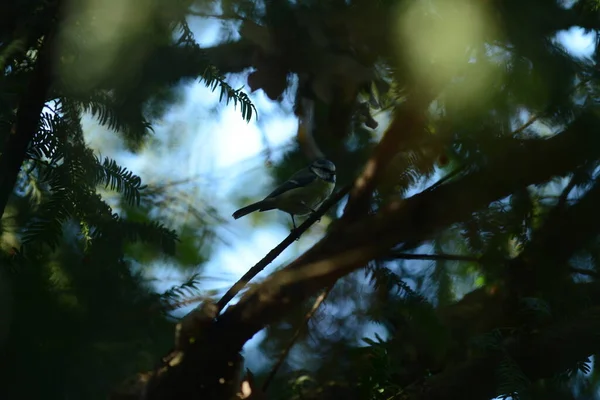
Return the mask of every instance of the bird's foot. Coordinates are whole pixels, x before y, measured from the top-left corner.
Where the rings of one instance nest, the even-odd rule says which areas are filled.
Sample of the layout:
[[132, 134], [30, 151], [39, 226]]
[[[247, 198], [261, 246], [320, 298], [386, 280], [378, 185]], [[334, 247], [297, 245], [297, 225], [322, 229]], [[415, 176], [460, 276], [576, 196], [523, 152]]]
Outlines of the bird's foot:
[[[322, 216], [318, 216], [316, 220], [317, 223], [320, 223], [321, 221]], [[316, 212], [314, 211], [312, 211], [313, 216]]]
[[300, 233], [298, 232], [298, 228], [295, 227], [290, 230], [290, 234], [292, 234], [296, 236], [296, 239], [294, 240], [298, 241], [300, 237]]

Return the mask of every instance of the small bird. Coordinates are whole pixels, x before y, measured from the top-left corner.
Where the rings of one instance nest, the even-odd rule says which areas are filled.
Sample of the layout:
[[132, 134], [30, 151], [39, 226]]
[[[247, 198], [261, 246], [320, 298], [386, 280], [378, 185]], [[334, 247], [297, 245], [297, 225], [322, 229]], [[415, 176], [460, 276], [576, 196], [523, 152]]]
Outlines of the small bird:
[[308, 167], [302, 169], [297, 172], [262, 200], [244, 207], [236, 211], [232, 214], [233, 218], [237, 219], [255, 211], [261, 212], [276, 209], [286, 212], [291, 216], [294, 228], [296, 229], [294, 216], [301, 216], [309, 214], [312, 212], [331, 195], [335, 186], [336, 178], [334, 163], [326, 159], [317, 159], [311, 163]]

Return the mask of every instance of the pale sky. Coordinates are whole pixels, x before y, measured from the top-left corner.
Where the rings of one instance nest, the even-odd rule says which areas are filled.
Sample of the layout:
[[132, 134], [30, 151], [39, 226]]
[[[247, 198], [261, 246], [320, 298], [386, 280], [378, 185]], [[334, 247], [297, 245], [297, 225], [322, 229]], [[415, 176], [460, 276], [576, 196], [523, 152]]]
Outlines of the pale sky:
[[[116, 159], [119, 163], [141, 176], [145, 183], [162, 182], [195, 177], [197, 193], [200, 199], [215, 207], [227, 223], [217, 230], [226, 243], [218, 247], [202, 273], [211, 279], [206, 282], [205, 289], [220, 289], [222, 293], [289, 233], [289, 216], [283, 213], [267, 212], [270, 223], [253, 227], [251, 217], [233, 221], [231, 214], [238, 205], [230, 201], [232, 193], [254, 195], [266, 194], [269, 190], [270, 179], [264, 156], [267, 143], [275, 158], [281, 155], [280, 149], [294, 139], [297, 123], [288, 100], [282, 105], [271, 101], [260, 91], [250, 96], [258, 112], [258, 122], [254, 117], [249, 124], [242, 119], [241, 113], [232, 106], [218, 105], [218, 91], [213, 93], [201, 83], [196, 82], [185, 87], [183, 101], [173, 107], [160, 123], [154, 127], [159, 146], [152, 146], [135, 156], [124, 151], [114, 152], [121, 147], [118, 136], [99, 127], [90, 119], [84, 119], [88, 143], [100, 153]], [[560, 34], [558, 38], [572, 54], [581, 57], [589, 56], [593, 50], [594, 34], [584, 35], [582, 29], [575, 28]], [[299, 241], [286, 250], [275, 262], [253, 281], [258, 282], [277, 266], [297, 256], [310, 247], [322, 234], [323, 228], [317, 224]], [[220, 35], [218, 21], [194, 18], [189, 22], [202, 46], [213, 45]], [[264, 360], [253, 349], [253, 342], [262, 338], [260, 333], [246, 347], [246, 360], [251, 368]], [[169, 271], [164, 282], [158, 284], [160, 290], [164, 290], [184, 279]], [[235, 89], [245, 84], [245, 77], [228, 80]], [[366, 327], [370, 333], [364, 335], [373, 336], [372, 327]], [[215, 113], [208, 111], [216, 107], [219, 111]], [[203, 188], [208, 188], [211, 192], [207, 194]]]

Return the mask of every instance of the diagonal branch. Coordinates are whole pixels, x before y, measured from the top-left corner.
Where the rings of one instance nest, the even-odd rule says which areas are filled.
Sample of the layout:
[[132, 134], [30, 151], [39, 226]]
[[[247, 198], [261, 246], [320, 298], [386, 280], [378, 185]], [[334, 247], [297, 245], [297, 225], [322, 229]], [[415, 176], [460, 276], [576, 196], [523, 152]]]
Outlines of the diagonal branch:
[[591, 127], [597, 122], [593, 112], [581, 116], [562, 133], [546, 140], [523, 140], [510, 153], [503, 154], [490, 161], [486, 167], [428, 192], [424, 192], [405, 200], [399, 199], [391, 202], [376, 215], [363, 217], [353, 223], [338, 222], [327, 236], [286, 268], [273, 274], [261, 284], [249, 290], [239, 302], [226, 310], [204, 336], [202, 343], [191, 346], [183, 361], [159, 376], [154, 386], [148, 388], [148, 399], [173, 398], [198, 397], [204, 390], [197, 378], [199, 373], [211, 374], [211, 360], [221, 359], [225, 355], [233, 357], [251, 337], [268, 324], [279, 319], [289, 308], [303, 301], [374, 258], [386, 255], [391, 247], [400, 243], [409, 242], [415, 246], [449, 225], [463, 220], [476, 211], [524, 186], [543, 183], [556, 176], [565, 175], [585, 161], [600, 158], [599, 139]]
[[226, 304], [242, 290], [247, 284], [253, 278], [267, 266], [289, 246], [303, 234], [307, 229], [324, 215], [329, 208], [341, 200], [350, 190], [350, 186], [346, 186], [328, 199], [303, 223], [295, 230], [290, 233], [281, 243], [274, 248], [262, 259], [243, 275], [225, 294], [217, 303], [219, 310], [223, 310]]
[[597, 181], [581, 198], [577, 203], [569, 207], [565, 207], [561, 204], [555, 206], [520, 256], [511, 262], [512, 283], [518, 294], [522, 296], [530, 296], [536, 293], [554, 292], [571, 279], [568, 274], [575, 272], [573, 268], [569, 268], [568, 261], [573, 254], [599, 233], [600, 229], [600, 213], [597, 206], [600, 202], [600, 181]]
[[236, 333], [229, 336], [235, 346], [240, 346], [266, 325], [280, 317], [291, 304], [298, 303], [374, 258], [386, 254], [391, 246], [407, 242], [417, 245], [449, 225], [463, 220], [476, 211], [511, 194], [516, 188], [545, 182], [555, 176], [566, 174], [586, 159], [600, 157], [600, 148], [597, 144], [581, 147], [580, 142], [596, 143], [598, 139], [588, 127], [596, 118], [590, 113], [579, 118], [564, 132], [550, 139], [525, 141], [511, 152], [502, 155], [491, 161], [488, 167], [442, 186], [432, 192], [424, 192], [405, 200], [395, 200], [385, 207], [377, 215], [364, 217], [357, 222], [340, 226], [286, 268], [275, 273], [259, 286], [249, 291], [236, 305], [225, 312], [218, 320], [225, 326], [237, 325]]
[[[596, 307], [574, 319], [556, 324], [535, 335], [528, 340], [514, 341], [506, 344], [507, 351], [518, 364], [526, 376], [532, 381], [546, 377], [550, 377], [571, 367], [577, 362], [600, 350], [600, 343], [597, 332], [600, 328], [600, 307]], [[403, 393], [402, 398], [408, 400], [452, 400], [458, 397], [465, 400], [482, 400], [496, 397], [497, 375], [496, 368], [499, 362], [500, 354], [492, 352], [484, 356], [464, 362], [442, 373], [428, 379], [425, 384], [407, 388]]]
[[421, 108], [422, 102], [411, 99], [397, 110], [390, 125], [368, 161], [361, 175], [356, 180], [350, 193], [350, 197], [344, 212], [344, 217], [351, 220], [358, 218], [367, 211], [371, 196], [377, 185], [380, 177], [397, 153], [403, 148], [408, 148], [424, 127], [425, 117]]
[[[562, 205], [555, 207], [544, 223], [535, 233], [533, 239], [522, 253], [509, 264], [514, 269], [518, 269], [519, 274], [512, 282], [522, 288], [517, 295], [532, 295], [552, 285], [555, 293], [564, 293], [571, 281], [564, 276], [570, 272], [588, 272], [567, 267], [566, 262], [586, 241], [596, 236], [600, 230], [600, 213], [597, 208], [600, 198], [600, 182], [598, 182], [574, 205], [565, 209]], [[512, 338], [507, 340], [507, 351], [531, 381], [550, 376], [562, 372], [599, 349], [597, 330], [600, 325], [600, 308], [597, 307], [581, 315], [576, 320], [546, 328], [542, 333], [533, 338], [521, 339]], [[496, 396], [496, 369], [500, 362], [498, 353], [491, 352], [483, 357], [465, 362], [461, 365], [451, 368], [428, 381], [426, 386], [414, 399], [434, 399], [438, 400], [455, 398], [457, 393], [468, 387], [467, 399], [480, 400]], [[498, 301], [506, 303], [501, 308], [506, 313], [510, 313], [509, 303], [519, 300], [513, 295], [504, 298], [498, 297]], [[593, 295], [593, 285], [582, 286], [577, 292], [587, 291]], [[503, 319], [495, 316], [495, 320]], [[477, 322], [481, 324], [482, 318]]]

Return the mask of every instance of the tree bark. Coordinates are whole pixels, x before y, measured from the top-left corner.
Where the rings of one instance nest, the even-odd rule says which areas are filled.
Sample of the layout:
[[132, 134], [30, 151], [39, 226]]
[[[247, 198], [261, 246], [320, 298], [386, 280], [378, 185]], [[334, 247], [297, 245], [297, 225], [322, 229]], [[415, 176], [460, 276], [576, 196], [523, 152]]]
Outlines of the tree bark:
[[[266, 279], [263, 283], [252, 289], [235, 305], [226, 310], [206, 332], [198, 333], [203, 338], [186, 350], [183, 361], [162, 371], [147, 389], [148, 399], [198, 397], [207, 394], [198, 378], [204, 374], [210, 380], [218, 381], [214, 373], [214, 365], [222, 365], [238, 353], [246, 341], [268, 324], [277, 320], [292, 307], [374, 258], [387, 254], [392, 246], [403, 243], [415, 246], [440, 230], [465, 219], [491, 202], [499, 200], [528, 185], [544, 183], [554, 177], [567, 174], [586, 160], [600, 158], [599, 140], [590, 127], [597, 123], [593, 113], [582, 116], [563, 132], [547, 140], [513, 141], [510, 150], [490, 161], [487, 167], [430, 191], [426, 191], [410, 198], [392, 201], [375, 216], [365, 216], [354, 223], [344, 224], [342, 220], [337, 228], [289, 266]], [[482, 363], [493, 361], [487, 357], [482, 361], [470, 361], [440, 375], [440, 386], [446, 385], [439, 395], [457, 396], [448, 386], [453, 379], [444, 380], [445, 373], [460, 378], [475, 373]], [[541, 347], [537, 353], [523, 353], [525, 369], [530, 376], [544, 376], [549, 371], [536, 375], [534, 366], [538, 356], [546, 355]], [[488, 394], [495, 383], [490, 377], [489, 367], [481, 370], [481, 396]], [[585, 329], [563, 328], [579, 338]], [[590, 216], [600, 227], [600, 212]], [[577, 355], [593, 351], [584, 346]], [[521, 352], [521, 347], [515, 347], [515, 357]], [[578, 218], [586, 214], [575, 209]], [[555, 344], [549, 335], [548, 340], [542, 343]], [[576, 326], [589, 326], [585, 320]], [[554, 243], [555, 237], [551, 235], [547, 238]], [[438, 392], [432, 391], [431, 398], [435, 398]], [[585, 202], [584, 209], [593, 203]], [[582, 346], [589, 343], [582, 339]], [[563, 230], [562, 235], [570, 234]]]
[[[400, 199], [391, 202], [376, 215], [364, 217], [355, 223], [346, 225], [342, 222], [328, 235], [287, 267], [273, 274], [260, 285], [249, 291], [236, 305], [229, 308], [218, 320], [224, 326], [235, 326], [235, 332], [230, 334], [231, 344], [239, 348], [256, 333], [269, 323], [276, 320], [292, 305], [300, 302], [331, 284], [341, 277], [364, 265], [372, 259], [386, 254], [392, 246], [409, 243], [413, 248], [442, 229], [467, 218], [473, 213], [509, 195], [519, 188], [546, 182], [556, 176], [565, 175], [585, 160], [600, 158], [600, 144], [592, 128], [595, 117], [590, 114], [581, 117], [562, 133], [548, 140], [538, 140], [524, 141], [490, 162], [488, 167], [430, 191], [426, 191], [407, 199]], [[582, 150], [581, 142], [590, 144]]]

